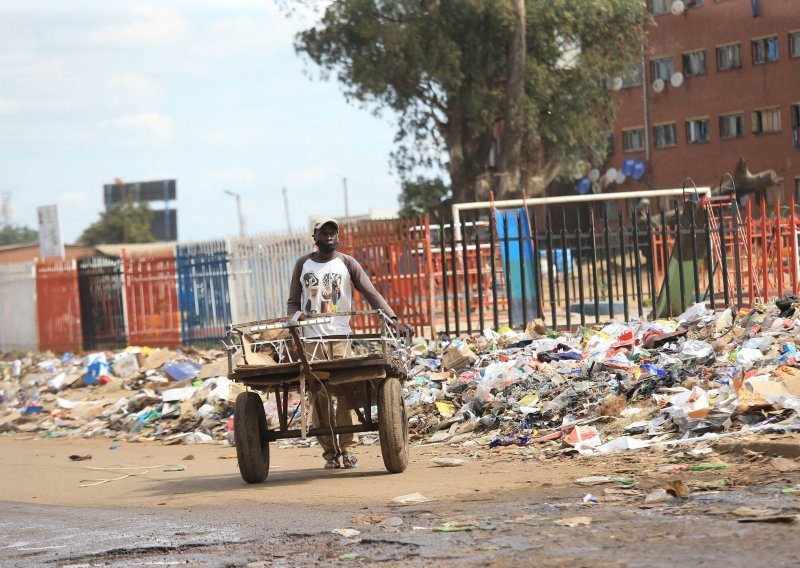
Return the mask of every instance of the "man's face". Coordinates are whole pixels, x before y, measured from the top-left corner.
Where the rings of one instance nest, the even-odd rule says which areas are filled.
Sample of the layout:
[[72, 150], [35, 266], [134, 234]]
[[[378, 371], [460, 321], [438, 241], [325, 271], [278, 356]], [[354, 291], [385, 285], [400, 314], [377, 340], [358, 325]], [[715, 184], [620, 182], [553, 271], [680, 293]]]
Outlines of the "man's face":
[[338, 228], [332, 223], [327, 223], [315, 232], [315, 241], [321, 250], [335, 250], [335, 248], [338, 244]]

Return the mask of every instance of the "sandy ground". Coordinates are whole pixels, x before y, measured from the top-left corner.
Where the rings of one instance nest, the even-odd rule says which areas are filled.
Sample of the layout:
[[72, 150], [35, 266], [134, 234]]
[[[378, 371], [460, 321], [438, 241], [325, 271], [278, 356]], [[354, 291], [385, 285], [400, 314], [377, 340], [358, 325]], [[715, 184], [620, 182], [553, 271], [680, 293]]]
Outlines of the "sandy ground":
[[[501, 493], [541, 487], [570, 485], [575, 478], [607, 471], [606, 462], [568, 459], [543, 462], [525, 461], [524, 465], [508, 451], [481, 452], [479, 458], [440, 447], [416, 446], [412, 450], [409, 468], [403, 474], [388, 474], [384, 468], [379, 446], [358, 447], [359, 468], [349, 470], [323, 470], [319, 448], [281, 448], [271, 445], [269, 478], [264, 484], [247, 485], [238, 473], [235, 448], [216, 444], [166, 446], [155, 443], [129, 443], [100, 439], [36, 439], [0, 436], [0, 477], [3, 481], [3, 500], [11, 502], [101, 508], [166, 506], [179, 507], [219, 504], [224, 494], [224, 502], [327, 505], [360, 503], [365, 506], [385, 504], [393, 497], [418, 492], [443, 500], [488, 499]], [[465, 459], [461, 467], [438, 467], [430, 461], [438, 455]], [[92, 455], [92, 460], [71, 461], [69, 455]], [[113, 481], [82, 487], [103, 479]]]
[[[3, 566], [129, 566], [181, 564], [216, 567], [298, 566], [344, 564], [363, 566], [548, 566], [561, 568], [587, 566], [783, 566], [800, 566], [800, 464], [797, 450], [800, 436], [761, 437], [757, 443], [733, 443], [709, 456], [693, 457], [681, 450], [632, 452], [600, 458], [555, 457], [545, 461], [513, 455], [520, 450], [514, 447], [466, 452], [444, 446], [413, 446], [409, 468], [402, 475], [385, 472], [378, 446], [357, 447], [360, 466], [354, 470], [323, 470], [319, 448], [271, 448], [272, 469], [266, 483], [248, 486], [239, 476], [234, 447], [214, 444], [167, 446], [156, 443], [126, 443], [109, 440], [39, 439], [0, 435], [0, 552]], [[644, 500], [653, 490], [678, 480], [692, 490], [689, 496], [647, 505]], [[575, 479], [593, 474], [635, 477], [635, 487], [576, 485]], [[418, 492], [435, 500], [426, 503], [398, 506], [391, 498]], [[691, 471], [671, 469], [709, 461], [726, 464], [723, 470]], [[444, 456], [465, 459], [461, 467], [437, 467], [431, 459]], [[727, 486], [709, 490], [700, 486], [724, 480]], [[92, 460], [71, 461], [69, 455], [92, 455]], [[784, 457], [776, 462], [775, 449], [782, 449]], [[756, 518], [756, 522], [741, 523], [742, 516]], [[466, 524], [465, 531], [448, 532]], [[590, 492], [597, 502], [585, 501]]]

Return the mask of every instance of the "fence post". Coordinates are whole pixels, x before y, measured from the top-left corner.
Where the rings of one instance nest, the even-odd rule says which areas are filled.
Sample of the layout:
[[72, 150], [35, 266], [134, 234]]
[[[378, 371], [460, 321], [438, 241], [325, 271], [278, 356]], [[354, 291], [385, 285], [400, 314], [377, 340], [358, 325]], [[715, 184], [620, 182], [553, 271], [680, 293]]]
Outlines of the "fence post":
[[791, 257], [791, 272], [792, 294], [798, 294], [798, 262], [800, 262], [798, 258], [798, 252], [797, 241], [798, 235], [795, 208], [795, 199], [793, 194], [790, 200], [790, 239], [792, 256]]
[[465, 312], [467, 333], [471, 335], [472, 331], [470, 297], [470, 271], [468, 255], [468, 246], [466, 226], [463, 216], [460, 221], [461, 225], [461, 242], [462, 260], [464, 287]]
[[594, 217], [594, 211], [593, 208], [590, 212], [591, 253], [592, 274], [594, 293], [594, 308], [595, 322], [600, 323], [599, 304], [599, 287], [597, 267], [596, 231]]
[[583, 271], [582, 238], [580, 208], [576, 209], [576, 246], [577, 260], [578, 282], [578, 287], [580, 310], [580, 325], [585, 327], [585, 303], [584, 292]]

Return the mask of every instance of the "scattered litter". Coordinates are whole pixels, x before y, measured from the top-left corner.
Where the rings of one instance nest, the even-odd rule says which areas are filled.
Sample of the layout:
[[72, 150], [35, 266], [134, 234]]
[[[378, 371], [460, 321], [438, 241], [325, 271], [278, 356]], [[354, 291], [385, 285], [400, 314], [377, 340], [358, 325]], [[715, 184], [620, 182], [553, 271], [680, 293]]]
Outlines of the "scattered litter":
[[69, 459], [73, 461], [80, 461], [91, 460], [92, 456], [88, 454], [81, 455], [75, 454], [69, 456]]
[[435, 465], [443, 467], [454, 467], [461, 466], [465, 463], [463, 459], [443, 457], [438, 457], [431, 460]]
[[351, 538], [361, 534], [361, 532], [355, 529], [347, 528], [341, 528], [339, 529], [334, 529], [330, 531], [333, 533], [342, 536], [342, 537]]
[[402, 504], [410, 504], [430, 502], [436, 500], [425, 496], [420, 493], [414, 493], [410, 494], [396, 497], [391, 500], [393, 503]]
[[554, 521], [554, 524], [561, 526], [572, 527], [587, 526], [592, 523], [592, 518], [583, 516], [579, 516], [577, 517], [571, 517], [559, 519]]

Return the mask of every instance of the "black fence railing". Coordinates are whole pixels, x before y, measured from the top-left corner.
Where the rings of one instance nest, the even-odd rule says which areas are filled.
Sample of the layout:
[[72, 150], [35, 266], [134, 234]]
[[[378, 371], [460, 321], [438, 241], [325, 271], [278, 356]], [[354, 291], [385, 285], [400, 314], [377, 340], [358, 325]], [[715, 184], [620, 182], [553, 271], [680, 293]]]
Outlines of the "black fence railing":
[[655, 216], [641, 209], [631, 218], [599, 219], [588, 209], [562, 210], [556, 219], [548, 210], [541, 227], [521, 209], [488, 217], [464, 217], [456, 228], [446, 224], [432, 233], [435, 262], [436, 328], [449, 334], [472, 333], [490, 327], [526, 328], [534, 319], [542, 319], [549, 327], [570, 328], [612, 320], [626, 320], [677, 316], [695, 302], [705, 302], [712, 308], [748, 305], [767, 296], [761, 283], [776, 283], [770, 294], [797, 289], [797, 268], [784, 261], [774, 262], [774, 255], [786, 251], [794, 238], [793, 251], [798, 250], [797, 231], [780, 231], [781, 218], [769, 220], [770, 226], [759, 232], [757, 219], [744, 219], [732, 198], [713, 203], [678, 202]]

